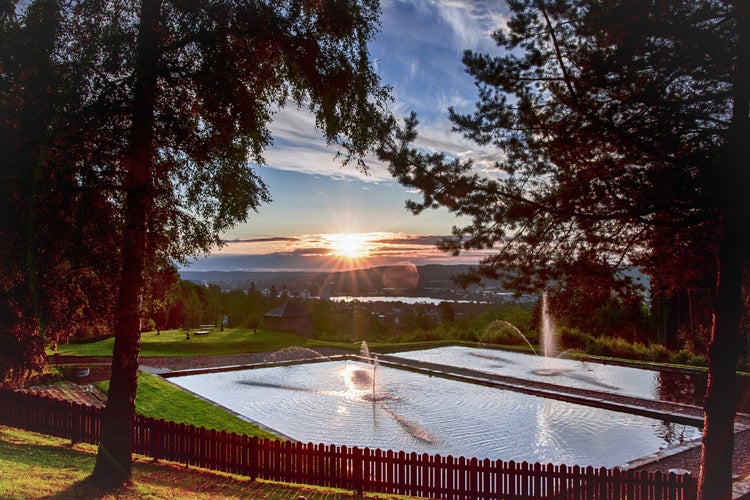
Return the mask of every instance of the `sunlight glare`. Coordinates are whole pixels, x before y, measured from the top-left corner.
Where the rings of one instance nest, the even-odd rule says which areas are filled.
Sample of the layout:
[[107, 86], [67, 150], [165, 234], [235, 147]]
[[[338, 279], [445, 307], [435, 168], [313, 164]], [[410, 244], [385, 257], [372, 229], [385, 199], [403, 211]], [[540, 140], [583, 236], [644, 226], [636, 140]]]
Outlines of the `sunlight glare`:
[[329, 247], [336, 256], [349, 259], [357, 259], [367, 257], [370, 252], [370, 239], [367, 234], [361, 233], [339, 233], [326, 235], [327, 242]]

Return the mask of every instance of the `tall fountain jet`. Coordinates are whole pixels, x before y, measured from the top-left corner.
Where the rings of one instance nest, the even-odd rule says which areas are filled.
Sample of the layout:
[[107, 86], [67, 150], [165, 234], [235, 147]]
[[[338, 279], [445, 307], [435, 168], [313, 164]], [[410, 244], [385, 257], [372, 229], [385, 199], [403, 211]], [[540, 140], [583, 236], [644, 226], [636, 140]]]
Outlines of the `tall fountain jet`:
[[553, 319], [549, 311], [548, 302], [548, 296], [546, 290], [542, 295], [542, 324], [541, 339], [543, 355], [547, 358], [555, 358], [558, 354], [558, 349], [554, 323]]

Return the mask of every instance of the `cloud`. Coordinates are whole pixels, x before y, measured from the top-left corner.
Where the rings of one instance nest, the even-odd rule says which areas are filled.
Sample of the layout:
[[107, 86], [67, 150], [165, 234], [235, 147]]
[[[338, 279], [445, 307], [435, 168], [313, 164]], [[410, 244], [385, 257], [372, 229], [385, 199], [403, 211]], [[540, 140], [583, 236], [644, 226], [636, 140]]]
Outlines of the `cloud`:
[[[492, 53], [496, 48], [489, 34], [506, 22], [507, 7], [492, 1], [424, 0], [385, 0], [382, 5], [382, 30], [369, 48], [383, 82], [393, 87], [394, 102], [391, 111], [397, 116], [405, 116], [413, 110], [417, 112], [421, 122], [419, 144], [431, 151], [440, 151], [459, 158], [489, 158], [497, 152], [480, 147], [451, 130], [452, 125], [447, 118], [447, 109], [452, 106], [460, 112], [472, 112], [476, 93], [473, 80], [465, 73], [460, 58], [464, 50], [469, 49]], [[323, 176], [334, 181], [358, 180], [369, 183], [392, 180], [385, 165], [372, 156], [365, 159], [370, 171], [366, 174], [351, 166], [342, 168], [335, 146], [327, 147], [324, 136], [316, 130], [314, 116], [291, 101], [274, 115], [270, 129], [275, 142], [263, 153], [266, 164], [274, 168]]]
[[435, 246], [442, 236], [418, 235], [401, 235], [391, 238], [386, 238], [374, 240], [375, 243], [386, 244], [394, 244], [398, 245], [409, 244], [415, 244]]
[[441, 19], [450, 29], [455, 47], [461, 50], [469, 49], [473, 50], [490, 51], [494, 48], [494, 44], [489, 35], [500, 27], [498, 21], [502, 22], [505, 16], [495, 11], [497, 2], [491, 2], [474, 1], [470, 2], [453, 0], [441, 0], [433, 3]]
[[354, 179], [366, 182], [375, 182], [392, 179], [385, 166], [373, 156], [365, 160], [370, 170], [365, 174], [352, 165], [343, 166], [341, 159], [336, 157], [337, 146], [328, 146], [322, 134], [316, 130], [314, 117], [309, 111], [298, 108], [293, 104], [281, 110], [276, 114], [269, 128], [274, 139], [272, 144], [264, 153], [264, 158], [267, 165], [276, 169], [300, 172], [325, 177], [329, 180], [340, 181]]
[[265, 237], [261, 238], [239, 239], [226, 240], [224, 243], [229, 245], [239, 243], [260, 243], [279, 242], [283, 242], [287, 241], [292, 242], [299, 241], [299, 239], [294, 237]]

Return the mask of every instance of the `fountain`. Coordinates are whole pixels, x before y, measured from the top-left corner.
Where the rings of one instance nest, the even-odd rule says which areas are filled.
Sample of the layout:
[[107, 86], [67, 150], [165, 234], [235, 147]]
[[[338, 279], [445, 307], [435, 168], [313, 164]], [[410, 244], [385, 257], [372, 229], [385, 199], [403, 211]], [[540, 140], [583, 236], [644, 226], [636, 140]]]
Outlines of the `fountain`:
[[571, 371], [570, 369], [562, 368], [557, 365], [553, 360], [557, 359], [559, 355], [555, 328], [553, 319], [549, 309], [547, 292], [545, 291], [542, 295], [541, 328], [541, 338], [542, 350], [544, 361], [544, 367], [535, 371], [536, 375], [551, 376], [557, 375]]
[[372, 382], [372, 391], [371, 396], [373, 403], [377, 401], [377, 393], [378, 395], [377, 386], [377, 376], [379, 363], [376, 355], [373, 359]]
[[[439, 440], [423, 427], [407, 418], [388, 405], [389, 402], [401, 401], [400, 397], [389, 392], [382, 390], [379, 378], [379, 364], [377, 355], [370, 352], [367, 343], [363, 340], [361, 344], [360, 352], [364, 362], [372, 364], [372, 369], [364, 369], [349, 363], [345, 368], [338, 371], [338, 375], [342, 378], [346, 390], [342, 392], [331, 389], [319, 389], [311, 388], [302, 383], [295, 383], [291, 381], [273, 382], [242, 380], [239, 384], [258, 388], [275, 389], [337, 397], [342, 396], [352, 401], [366, 401], [373, 404], [373, 425], [376, 419], [376, 410], [383, 410], [396, 423], [414, 438], [428, 444], [436, 444]], [[280, 350], [267, 357], [266, 360], [284, 361], [292, 359], [328, 358], [310, 349], [293, 347]]]
[[329, 359], [319, 352], [310, 348], [295, 346], [287, 347], [274, 352], [264, 358], [264, 361], [270, 363], [282, 361], [312, 359], [322, 358]]
[[557, 344], [555, 328], [553, 320], [549, 311], [547, 291], [542, 294], [541, 340], [543, 353], [544, 357], [557, 357]]
[[[570, 371], [569, 369], [560, 368], [553, 360], [561, 357], [563, 353], [559, 353], [557, 343], [555, 328], [553, 319], [549, 309], [547, 291], [542, 294], [541, 328], [540, 337], [542, 352], [541, 356], [544, 360], [543, 367], [534, 371], [535, 374], [549, 376], [556, 375]], [[516, 326], [509, 322], [502, 320], [497, 320], [493, 324], [505, 328], [509, 328], [524, 340], [534, 355], [539, 356], [540, 355], [529, 340]], [[508, 361], [493, 354], [477, 352], [472, 354], [473, 356], [502, 361]]]
[[373, 410], [376, 405], [384, 410], [399, 424], [410, 434], [417, 439], [429, 443], [436, 443], [437, 439], [425, 429], [404, 417], [388, 406], [387, 401], [398, 401], [400, 398], [392, 394], [382, 391], [380, 388], [378, 375], [379, 371], [379, 364], [377, 355], [370, 353], [369, 349], [364, 339], [361, 344], [361, 352], [363, 357], [372, 362], [372, 370], [370, 376], [366, 371], [362, 370], [356, 369], [351, 372], [351, 378], [355, 385], [363, 386], [366, 384], [371, 386], [371, 391], [362, 394], [362, 399], [373, 403]]
[[516, 326], [511, 323], [507, 321], [501, 320], [496, 320], [490, 325], [498, 325], [502, 327], [509, 328], [524, 340], [533, 353], [533, 354], [538, 355], [537, 351], [529, 340]]

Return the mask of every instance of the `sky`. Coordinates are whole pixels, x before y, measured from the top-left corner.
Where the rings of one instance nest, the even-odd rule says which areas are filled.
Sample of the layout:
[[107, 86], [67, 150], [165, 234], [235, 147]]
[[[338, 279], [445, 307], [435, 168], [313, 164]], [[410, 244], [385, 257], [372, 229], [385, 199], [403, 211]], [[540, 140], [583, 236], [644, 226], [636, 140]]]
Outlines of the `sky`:
[[[405, 209], [407, 199], [421, 200], [421, 195], [407, 190], [390, 177], [385, 166], [373, 159], [368, 160], [367, 176], [352, 166], [342, 167], [320, 134], [316, 133], [312, 115], [292, 107], [279, 111], [270, 127], [275, 141], [264, 153], [265, 165], [253, 167], [270, 191], [272, 201], [249, 214], [248, 220], [222, 235], [227, 244], [208, 255], [195, 258], [186, 269], [197, 271], [218, 270], [276, 271], [287, 270], [330, 271], [398, 264], [476, 264], [484, 254], [479, 252], [453, 257], [436, 249], [435, 244], [439, 237], [449, 234], [453, 226], [465, 223], [443, 209], [428, 211], [416, 216]], [[370, 44], [371, 57], [382, 83], [392, 87], [391, 111], [398, 117], [405, 117], [414, 110], [420, 121], [418, 146], [431, 151], [441, 151], [460, 158], [473, 158], [480, 164], [493, 162], [497, 151], [484, 150], [451, 130], [447, 112], [450, 106], [460, 112], [472, 112], [477, 95], [473, 80], [465, 73], [461, 58], [465, 49], [494, 54], [499, 51], [489, 35], [508, 20], [505, 2], [488, 0], [382, 0], [381, 32]]]

